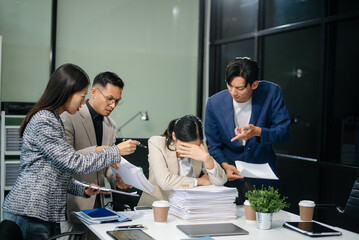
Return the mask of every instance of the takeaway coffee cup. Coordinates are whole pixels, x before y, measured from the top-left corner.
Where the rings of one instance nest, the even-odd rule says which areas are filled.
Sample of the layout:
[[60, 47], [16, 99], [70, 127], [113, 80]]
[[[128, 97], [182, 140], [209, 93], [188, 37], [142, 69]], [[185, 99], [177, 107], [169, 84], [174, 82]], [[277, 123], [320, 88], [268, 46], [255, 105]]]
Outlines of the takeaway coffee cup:
[[158, 201], [153, 202], [152, 206], [154, 215], [154, 221], [158, 223], [163, 223], [167, 221], [167, 219], [169, 207], [170, 206], [168, 201], [162, 200]]
[[303, 200], [299, 202], [300, 218], [303, 221], [312, 221], [313, 217], [313, 216], [315, 205], [314, 201], [307, 200]]
[[247, 199], [244, 203], [245, 215], [246, 220], [248, 220], [252, 221], [256, 220], [256, 214], [255, 212], [250, 205], [249, 201]]

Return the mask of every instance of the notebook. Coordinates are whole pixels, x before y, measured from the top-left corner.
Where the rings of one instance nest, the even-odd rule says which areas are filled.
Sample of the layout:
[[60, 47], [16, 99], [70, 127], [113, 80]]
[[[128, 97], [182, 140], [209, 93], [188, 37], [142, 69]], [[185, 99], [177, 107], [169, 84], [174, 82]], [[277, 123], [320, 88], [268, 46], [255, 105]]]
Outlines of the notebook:
[[94, 209], [90, 209], [82, 210], [80, 211], [91, 219], [93, 220], [100, 219], [107, 219], [114, 218], [118, 216], [118, 214], [106, 208], [98, 208]]
[[203, 224], [181, 225], [177, 225], [178, 230], [179, 229], [191, 237], [212, 236], [220, 236], [241, 235], [247, 235], [248, 233], [247, 231], [232, 223], [220, 223], [216, 224]]

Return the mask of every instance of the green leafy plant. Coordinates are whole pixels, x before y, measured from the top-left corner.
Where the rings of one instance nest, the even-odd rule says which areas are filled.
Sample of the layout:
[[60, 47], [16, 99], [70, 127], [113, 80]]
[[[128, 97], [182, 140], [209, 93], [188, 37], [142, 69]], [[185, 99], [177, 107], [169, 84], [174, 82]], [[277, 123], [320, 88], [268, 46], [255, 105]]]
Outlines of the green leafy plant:
[[257, 212], [266, 213], [273, 213], [290, 206], [286, 202], [287, 197], [281, 197], [281, 196], [278, 192], [278, 190], [274, 190], [274, 188], [272, 187], [268, 187], [268, 189], [262, 187], [262, 189], [255, 189], [251, 191], [248, 191], [245, 195], [248, 199], [253, 210]]

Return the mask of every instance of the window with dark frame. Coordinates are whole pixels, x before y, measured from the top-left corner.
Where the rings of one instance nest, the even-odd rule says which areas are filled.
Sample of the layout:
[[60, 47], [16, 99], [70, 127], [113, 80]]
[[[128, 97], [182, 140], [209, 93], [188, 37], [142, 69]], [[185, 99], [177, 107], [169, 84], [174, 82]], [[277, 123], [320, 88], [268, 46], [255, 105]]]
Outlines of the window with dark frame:
[[231, 59], [238, 56], [248, 56], [257, 60], [261, 68], [260, 78], [277, 83], [281, 86], [283, 94], [292, 122], [290, 129], [291, 138], [288, 143], [275, 146], [277, 153], [282, 153], [295, 158], [303, 158], [355, 166], [359, 166], [359, 94], [354, 93], [358, 88], [358, 81], [354, 72], [356, 59], [359, 53], [358, 45], [359, 37], [359, 32], [356, 27], [359, 22], [359, 2], [352, 0], [348, 1], [330, 0], [301, 1], [297, 0], [290, 1], [280, 0], [211, 0], [211, 20], [209, 97], [225, 88], [224, 80], [224, 68]]

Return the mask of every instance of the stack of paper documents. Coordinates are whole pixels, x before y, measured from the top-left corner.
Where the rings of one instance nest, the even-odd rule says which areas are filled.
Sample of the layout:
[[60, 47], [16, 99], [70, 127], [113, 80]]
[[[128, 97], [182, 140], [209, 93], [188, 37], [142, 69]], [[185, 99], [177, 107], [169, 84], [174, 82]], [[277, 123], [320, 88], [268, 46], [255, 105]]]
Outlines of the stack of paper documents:
[[111, 167], [112, 170], [114, 175], [114, 177], [116, 173], [120, 175], [125, 184], [130, 185], [149, 194], [150, 194], [154, 191], [155, 187], [155, 186], [150, 183], [145, 176], [141, 170], [141, 169], [134, 165], [128, 162], [125, 158], [121, 157], [121, 161], [120, 163], [119, 170], [114, 169], [116, 168]]
[[236, 219], [236, 210], [235, 199], [238, 195], [237, 188], [230, 188], [222, 186], [217, 186], [211, 185], [209, 186], [201, 186], [191, 189], [174, 189], [169, 198], [170, 204], [170, 214], [174, 215], [185, 220], [215, 220]]
[[72, 212], [72, 215], [73, 214], [83, 221], [88, 224], [96, 224], [110, 222], [118, 221], [121, 222], [131, 221], [131, 219], [116, 212], [112, 210], [105, 208], [97, 208], [93, 209], [90, 209], [82, 210], [79, 212]]

